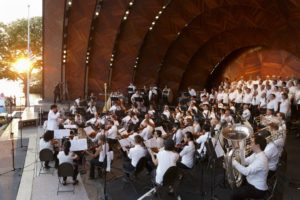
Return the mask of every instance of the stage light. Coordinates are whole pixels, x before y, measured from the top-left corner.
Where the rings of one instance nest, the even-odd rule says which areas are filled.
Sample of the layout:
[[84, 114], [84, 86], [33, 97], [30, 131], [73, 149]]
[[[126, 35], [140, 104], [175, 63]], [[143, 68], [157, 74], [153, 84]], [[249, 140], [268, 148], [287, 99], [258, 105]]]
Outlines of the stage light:
[[155, 21], [154, 22], [153, 20], [152, 25], [155, 25]]
[[65, 50], [62, 52], [65, 54], [68, 52]]
[[162, 14], [162, 11], [159, 11], [159, 15]]
[[110, 66], [112, 66], [112, 63], [110, 63]]
[[127, 18], [127, 16], [124, 16], [123, 20], [126, 20]]
[[63, 58], [66, 58], [66, 55], [63, 55]]
[[86, 59], [86, 63], [89, 63], [88, 59], [87, 61]]
[[126, 14], [127, 15], [130, 13], [127, 9]]
[[161, 7], [164, 9], [167, 7], [165, 6]]
[[63, 59], [63, 63], [67, 62], [65, 61], [67, 60]]
[[91, 53], [87, 52], [87, 56], [88, 55]]
[[160, 17], [158, 16], [154, 17], [157, 19]]
[[95, 14], [97, 17], [99, 14], [98, 10]]
[[72, 5], [72, 1], [68, 1], [68, 5], [71, 6]]
[[25, 58], [20, 58], [20, 60], [19, 58], [13, 66], [14, 70], [18, 72], [18, 73], [22, 73], [27, 72], [29, 71], [32, 65], [29, 59]]
[[132, 6], [133, 4], [133, 2], [130, 2], [129, 5]]
[[152, 29], [152, 27], [149, 27], [150, 32]]

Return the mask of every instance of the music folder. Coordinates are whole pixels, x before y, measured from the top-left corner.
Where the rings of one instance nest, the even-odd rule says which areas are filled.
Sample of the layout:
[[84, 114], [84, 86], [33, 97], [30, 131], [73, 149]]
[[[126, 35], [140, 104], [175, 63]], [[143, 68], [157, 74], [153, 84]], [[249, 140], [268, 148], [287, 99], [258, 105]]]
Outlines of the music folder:
[[75, 139], [70, 141], [71, 143], [70, 151], [83, 151], [88, 149], [87, 141], [86, 137], [85, 139]]
[[65, 137], [69, 137], [70, 135], [70, 129], [56, 129], [58, 130], [54, 130], [54, 139], [61, 139]]
[[122, 149], [124, 150], [122, 151], [126, 151], [127, 149], [127, 147], [129, 147], [135, 144], [132, 143], [134, 142], [129, 141], [131, 140], [127, 138], [119, 140], [118, 140]]
[[76, 124], [71, 124], [69, 125], [64, 125], [64, 128], [67, 129], [77, 129], [78, 128]]
[[158, 148], [158, 146], [156, 138], [152, 138], [150, 139], [145, 141], [144, 143], [147, 148]]

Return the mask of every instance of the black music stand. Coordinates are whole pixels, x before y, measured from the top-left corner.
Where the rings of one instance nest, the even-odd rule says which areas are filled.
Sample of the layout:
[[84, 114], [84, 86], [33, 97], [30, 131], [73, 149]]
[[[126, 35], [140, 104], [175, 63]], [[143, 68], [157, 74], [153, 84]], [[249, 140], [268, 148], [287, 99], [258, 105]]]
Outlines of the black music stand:
[[135, 102], [143, 102], [143, 98], [141, 97], [136, 97], [134, 98]]
[[106, 149], [107, 145], [105, 144], [108, 143], [108, 139], [104, 134], [105, 140], [104, 138], [105, 143], [104, 148], [106, 163], [106, 165], [104, 165], [105, 169], [104, 167], [104, 179], [103, 192], [103, 196], [99, 198], [101, 199], [99, 200], [110, 200], [112, 199], [109, 195], [107, 191], [107, 169], [106, 171], [107, 166], [107, 155], [108, 151]]
[[118, 101], [119, 99], [119, 97], [112, 96], [111, 99], [111, 101]]
[[210, 199], [214, 200], [218, 200], [218, 199], [215, 195], [215, 176], [216, 164], [218, 157], [217, 159], [217, 154], [216, 154], [214, 146], [212, 142], [211, 138], [207, 138], [209, 139], [205, 142], [205, 146], [207, 150], [207, 152], [209, 159], [208, 167], [212, 168], [211, 169], [212, 176], [211, 177], [210, 196], [211, 194]]

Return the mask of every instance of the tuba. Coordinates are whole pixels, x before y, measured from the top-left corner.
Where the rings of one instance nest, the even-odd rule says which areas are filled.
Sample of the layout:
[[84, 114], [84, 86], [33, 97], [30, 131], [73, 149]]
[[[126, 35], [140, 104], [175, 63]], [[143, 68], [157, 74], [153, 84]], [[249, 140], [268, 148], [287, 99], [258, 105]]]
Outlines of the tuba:
[[233, 159], [239, 160], [242, 165], [245, 165], [245, 156], [247, 152], [246, 151], [247, 140], [251, 140], [250, 139], [253, 133], [253, 130], [251, 126], [245, 125], [234, 125], [232, 126], [226, 126], [228, 127], [222, 129], [222, 132], [221, 132], [223, 136], [227, 141], [230, 147], [227, 151], [226, 155], [224, 157], [224, 164], [226, 173], [226, 177], [229, 184], [232, 189], [236, 188], [240, 186], [241, 186], [243, 180], [242, 178], [242, 174], [237, 171], [233, 166], [232, 163]]

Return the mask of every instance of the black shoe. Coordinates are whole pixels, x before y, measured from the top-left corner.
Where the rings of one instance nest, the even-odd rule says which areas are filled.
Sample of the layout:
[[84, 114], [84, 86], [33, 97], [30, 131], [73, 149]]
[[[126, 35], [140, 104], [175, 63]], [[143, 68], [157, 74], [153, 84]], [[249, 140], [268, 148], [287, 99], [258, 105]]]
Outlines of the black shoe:
[[48, 170], [49, 168], [50, 170], [50, 166], [49, 165], [45, 165], [44, 168]]
[[89, 180], [94, 180], [95, 178], [96, 177], [89, 176]]
[[67, 182], [65, 181], [64, 180], [62, 184], [64, 185], [67, 185]]

